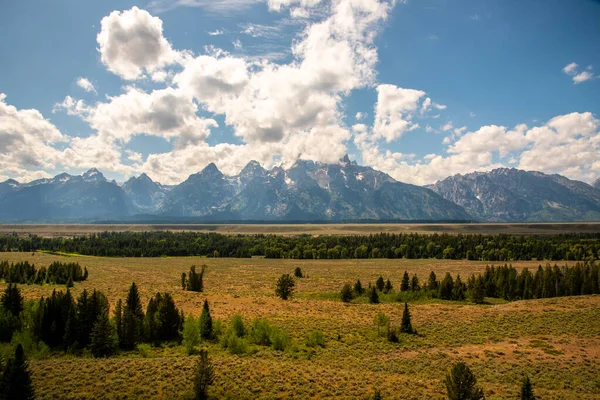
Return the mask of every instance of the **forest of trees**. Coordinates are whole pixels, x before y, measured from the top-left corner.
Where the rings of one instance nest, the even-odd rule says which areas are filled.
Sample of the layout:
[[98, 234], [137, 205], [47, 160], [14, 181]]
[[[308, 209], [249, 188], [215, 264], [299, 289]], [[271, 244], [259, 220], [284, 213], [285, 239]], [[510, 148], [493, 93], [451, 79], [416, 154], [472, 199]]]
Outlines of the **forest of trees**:
[[73, 282], [85, 281], [88, 277], [88, 272], [86, 267], [82, 268], [78, 263], [70, 263], [52, 262], [47, 268], [43, 267], [36, 269], [35, 264], [31, 264], [27, 261], [14, 263], [10, 263], [7, 261], [0, 261], [0, 279], [4, 279], [8, 283], [33, 284], [65, 284], [72, 286]]
[[415, 258], [458, 259], [494, 261], [529, 260], [561, 260], [588, 261], [600, 259], [600, 234], [568, 234], [529, 236], [501, 235], [401, 234], [387, 234], [343, 236], [319, 236], [303, 235], [289, 236], [267, 235], [222, 235], [214, 233], [172, 232], [107, 232], [72, 238], [47, 238], [36, 236], [0, 235], [0, 251], [18, 251], [29, 252], [41, 250], [50, 252], [73, 253], [96, 256], [141, 257], [176, 256], [240, 257], [263, 256], [269, 258], [315, 259], [382, 258]]
[[[501, 298], [508, 301], [584, 295], [600, 294], [600, 266], [594, 262], [579, 262], [572, 266], [539, 266], [533, 273], [526, 267], [520, 272], [510, 265], [496, 266], [487, 266], [483, 274], [472, 274], [465, 283], [459, 273], [455, 278], [448, 272], [440, 281], [433, 270], [426, 281], [422, 283], [415, 274], [411, 279], [408, 272], [404, 273], [399, 290], [395, 295], [395, 301], [407, 301], [425, 297], [459, 301], [469, 299], [478, 304], [483, 303], [485, 297], [496, 298]], [[353, 287], [349, 284], [345, 284], [340, 291], [340, 297], [342, 301], [349, 302], [356, 298], [366, 294], [370, 303], [380, 303], [380, 294], [388, 294], [394, 289], [389, 279], [384, 284], [384, 278], [380, 276], [374, 285], [368, 284], [368, 291], [363, 288], [362, 284], [359, 279]]]

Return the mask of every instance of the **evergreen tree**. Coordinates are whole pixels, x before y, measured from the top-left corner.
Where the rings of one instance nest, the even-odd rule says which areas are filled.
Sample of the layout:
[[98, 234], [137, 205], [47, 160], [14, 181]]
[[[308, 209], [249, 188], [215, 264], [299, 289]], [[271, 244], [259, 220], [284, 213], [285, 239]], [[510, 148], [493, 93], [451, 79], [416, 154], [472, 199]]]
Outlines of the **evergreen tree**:
[[382, 291], [383, 291], [385, 284], [385, 282], [382, 276], [380, 276], [377, 280], [375, 285], [376, 285], [377, 290]]
[[87, 267], [84, 267], [84, 271], [82, 276], [82, 280], [84, 281], [87, 280], [88, 276], [88, 272]]
[[393, 287], [390, 280], [388, 279], [386, 282], [383, 292], [386, 294], [390, 292], [393, 288]]
[[364, 288], [363, 288], [361, 283], [358, 279], [354, 286], [354, 291], [356, 295], [357, 296], [361, 296], [363, 293], [364, 295]]
[[66, 283], [66, 287], [69, 288], [70, 288], [74, 286], [73, 279], [72, 275], [69, 275], [69, 277]]
[[481, 388], [477, 386], [477, 381], [470, 369], [464, 362], [459, 362], [453, 366], [450, 372], [446, 377], [445, 383], [448, 397], [449, 400], [479, 400], [486, 399]]
[[407, 303], [405, 301], [405, 306], [402, 318], [400, 329], [401, 332], [410, 334], [414, 333], [413, 330], [411, 322], [411, 318]]
[[203, 265], [199, 273], [196, 272], [196, 267], [192, 266], [188, 274], [187, 285], [187, 290], [197, 292], [202, 292], [204, 288], [203, 283], [203, 276], [206, 269], [206, 265]]
[[16, 348], [14, 359], [9, 359], [6, 365], [2, 378], [2, 391], [0, 395], [3, 399], [18, 400], [31, 400], [35, 399], [35, 394], [31, 380], [28, 364], [24, 354], [23, 346], [19, 343]]
[[462, 301], [465, 299], [464, 292], [464, 284], [463, 284], [459, 273], [454, 283], [454, 287], [452, 291], [452, 299], [455, 300]]
[[23, 298], [21, 294], [19, 289], [16, 284], [9, 283], [5, 289], [2, 295], [1, 301], [4, 309], [10, 311], [13, 316], [18, 317], [20, 313], [23, 309]]
[[277, 283], [275, 292], [277, 296], [284, 300], [286, 300], [292, 296], [294, 290], [295, 284], [294, 278], [288, 274], [284, 274], [279, 278]]
[[379, 297], [377, 291], [375, 287], [371, 287], [369, 290], [369, 302], [372, 304], [378, 304], [379, 302]]
[[183, 329], [182, 338], [183, 338], [182, 343], [186, 349], [188, 355], [192, 355], [196, 346], [200, 343], [200, 335], [199, 324], [197, 320], [190, 314], [185, 320]]
[[111, 323], [108, 316], [108, 312], [102, 312], [99, 316], [93, 327], [91, 335], [90, 349], [94, 357], [100, 358], [101, 357], [108, 357], [115, 353], [118, 344], [118, 340], [115, 327]]
[[421, 288], [419, 280], [417, 275], [415, 274], [414, 274], [411, 280], [411, 285], [410, 290], [414, 292], [419, 291]]
[[439, 282], [437, 280], [436, 274], [432, 271], [431, 270], [427, 284], [427, 289], [430, 290], [437, 291], [439, 286]]
[[196, 371], [194, 379], [194, 392], [196, 400], [208, 400], [208, 392], [209, 386], [213, 384], [215, 376], [214, 373], [214, 368], [210, 359], [209, 359], [207, 351], [204, 350], [200, 352], [199, 360], [196, 367]]
[[450, 273], [446, 273], [446, 274], [439, 287], [439, 296], [441, 299], [450, 300], [453, 298], [454, 282], [454, 281]]
[[409, 275], [407, 271], [405, 271], [401, 282], [400, 290], [403, 292], [409, 291], [410, 289], [410, 279]]
[[354, 297], [354, 293], [350, 284], [345, 284], [342, 289], [340, 294], [341, 298], [342, 301], [347, 303], [348, 302], [352, 301]]
[[138, 290], [135, 282], [132, 282], [126, 300], [124, 310], [123, 308], [120, 342], [122, 347], [126, 349], [134, 349], [137, 344], [141, 341], [143, 326], [144, 316]]
[[296, 267], [294, 272], [294, 276], [298, 278], [303, 278], [303, 274], [302, 271], [300, 267]]
[[182, 289], [185, 290], [187, 289], [187, 276], [185, 272], [183, 272], [181, 276], [181, 281]]
[[114, 319], [119, 345], [122, 346], [123, 340], [123, 310], [122, 301], [120, 298], [117, 302], [115, 310], [115, 315]]
[[526, 376], [523, 381], [521, 391], [521, 400], [536, 400], [536, 398], [533, 392], [532, 385], [530, 380], [528, 376]]
[[485, 292], [485, 284], [483, 279], [480, 274], [477, 278], [473, 277], [473, 286], [470, 292], [470, 297], [473, 302], [477, 304], [481, 304], [484, 302]]
[[79, 331], [78, 332], [77, 315], [75, 306], [71, 301], [65, 327], [65, 334], [64, 332], [63, 340], [65, 351], [77, 347], [77, 342]]
[[212, 318], [210, 314], [209, 305], [207, 300], [205, 300], [203, 305], [203, 309], [199, 319], [199, 324], [200, 336], [204, 339], [209, 340], [214, 337]]

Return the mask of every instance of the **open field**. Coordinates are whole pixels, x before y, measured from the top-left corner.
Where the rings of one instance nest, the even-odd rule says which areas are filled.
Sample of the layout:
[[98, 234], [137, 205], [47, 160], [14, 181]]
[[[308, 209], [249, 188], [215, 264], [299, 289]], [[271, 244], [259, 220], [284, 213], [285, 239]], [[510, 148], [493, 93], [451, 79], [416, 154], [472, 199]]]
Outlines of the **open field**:
[[[391, 317], [392, 325], [399, 325], [402, 312], [401, 303], [386, 302], [378, 305], [341, 303], [335, 296], [343, 284], [361, 280], [365, 285], [381, 275], [398, 287], [404, 270], [425, 279], [433, 269], [440, 279], [446, 271], [466, 277], [485, 268], [486, 262], [435, 260], [303, 260], [168, 258], [130, 258], [68, 257], [37, 253], [0, 253], [0, 260], [35, 262], [38, 267], [54, 261], [76, 261], [89, 269], [89, 279], [71, 289], [76, 297], [85, 288], [96, 288], [108, 295], [112, 309], [118, 298], [124, 298], [132, 281], [138, 284], [143, 305], [157, 291], [171, 291], [178, 307], [197, 316], [205, 299], [210, 300], [212, 317], [227, 321], [234, 313], [242, 313], [246, 322], [261, 316], [289, 333], [296, 344], [291, 351], [279, 352], [261, 346], [243, 356], [230, 355], [217, 344], [205, 343], [216, 366], [217, 379], [211, 393], [218, 398], [243, 399], [329, 398], [366, 399], [378, 387], [386, 399], [443, 399], [445, 394], [443, 379], [452, 364], [461, 358], [471, 366], [489, 399], [516, 399], [524, 373], [530, 375], [538, 399], [600, 399], [600, 296], [582, 296], [506, 303], [498, 300], [479, 306], [466, 302], [423, 300], [410, 305], [417, 336], [403, 336], [400, 344], [392, 344], [378, 335], [373, 319], [380, 310]], [[180, 398], [191, 390], [191, 372], [196, 358], [185, 356], [181, 346], [148, 349], [144, 355], [136, 351], [105, 360], [59, 355], [30, 361], [36, 391], [41, 399], [122, 398]], [[298, 279], [297, 295], [290, 301], [279, 300], [273, 293], [275, 280], [283, 273], [291, 273], [299, 265], [308, 278]], [[183, 292], [180, 286], [180, 276], [193, 265], [208, 265], [204, 293]], [[20, 285], [26, 298], [33, 299], [65, 287]], [[313, 349], [303, 346], [306, 335], [315, 330], [322, 330], [326, 339], [325, 347]], [[539, 262], [514, 262], [517, 269], [538, 267]]]
[[259, 224], [38, 224], [0, 225], [0, 234], [6, 234], [15, 232], [19, 234], [35, 234], [48, 237], [57, 236], [78, 236], [107, 231], [118, 232], [129, 231], [133, 232], [160, 231], [168, 230], [174, 232], [190, 231], [195, 232], [213, 232], [223, 234], [268, 234], [291, 235], [301, 234], [322, 235], [355, 235], [381, 233], [410, 233], [491, 234], [535, 235], [567, 233], [600, 233], [600, 222], [588, 223], [512, 223], [432, 224]]

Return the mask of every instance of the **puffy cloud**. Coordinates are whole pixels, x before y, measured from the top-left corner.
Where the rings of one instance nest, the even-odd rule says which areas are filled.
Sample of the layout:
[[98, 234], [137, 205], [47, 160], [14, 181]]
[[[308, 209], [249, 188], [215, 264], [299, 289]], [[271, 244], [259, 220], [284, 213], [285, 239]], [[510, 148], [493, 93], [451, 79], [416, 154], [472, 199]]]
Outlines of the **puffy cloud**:
[[36, 109], [18, 109], [14, 106], [6, 103], [6, 94], [0, 92], [0, 169], [3, 173], [18, 176], [37, 174], [39, 177], [42, 169], [50, 169], [54, 167], [53, 161], [60, 157], [60, 152], [53, 147], [55, 144], [67, 141], [66, 137]]
[[219, 36], [224, 34], [224, 31], [222, 30], [216, 29], [218, 30], [208, 32], [208, 35], [213, 36]]
[[580, 71], [578, 63], [572, 62], [563, 68], [563, 72], [568, 75], [572, 77], [574, 84], [578, 84], [594, 78], [596, 76], [591, 72], [592, 66], [588, 66], [588, 71]]
[[97, 94], [97, 92], [94, 86], [88, 79], [83, 77], [79, 77], [76, 82], [77, 85], [85, 91], [91, 93]]
[[81, 101], [75, 101], [69, 96], [57, 107], [64, 109], [71, 115], [77, 115], [89, 123], [91, 127], [108, 140], [129, 141], [130, 137], [137, 134], [145, 134], [159, 136], [168, 139], [177, 138], [177, 146], [184, 146], [204, 140], [210, 134], [210, 128], [219, 126], [213, 119], [203, 119], [197, 116], [198, 106], [189, 98], [176, 89], [168, 88], [147, 93], [134, 87], [128, 87], [124, 94], [114, 97], [109, 97], [107, 102], [99, 102], [90, 106]]
[[500, 126], [493, 125], [481, 127], [478, 131], [468, 133], [463, 136], [453, 145], [449, 147], [448, 153], [485, 152], [492, 152], [497, 151], [503, 156], [514, 150], [520, 150], [527, 146], [529, 142], [525, 136], [525, 130], [528, 128], [524, 125], [520, 125], [513, 130], [508, 131], [506, 127]]
[[[386, 142], [390, 142], [398, 138], [406, 131], [412, 129], [415, 125], [411, 123], [411, 119], [418, 107], [421, 98], [425, 95], [424, 91], [400, 88], [393, 85], [384, 84], [377, 87], [378, 99], [375, 108], [375, 119], [373, 129], [374, 137], [385, 138]], [[428, 100], [431, 101], [428, 97], [424, 103]]]
[[181, 57], [178, 53], [172, 49], [170, 44], [163, 35], [162, 22], [160, 18], [154, 17], [144, 10], [134, 7], [124, 12], [115, 11], [101, 20], [101, 30], [97, 37], [102, 62], [107, 66], [108, 70], [127, 80], [133, 80], [139, 78], [145, 71], [150, 73], [175, 62]]

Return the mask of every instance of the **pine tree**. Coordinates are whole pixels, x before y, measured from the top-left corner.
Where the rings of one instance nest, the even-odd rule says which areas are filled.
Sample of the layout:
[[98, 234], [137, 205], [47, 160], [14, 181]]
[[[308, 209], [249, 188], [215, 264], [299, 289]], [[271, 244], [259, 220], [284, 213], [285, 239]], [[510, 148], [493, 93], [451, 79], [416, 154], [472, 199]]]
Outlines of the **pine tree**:
[[194, 379], [194, 392], [196, 400], [208, 400], [208, 392], [209, 386], [213, 384], [215, 376], [214, 373], [214, 368], [210, 359], [209, 359], [207, 351], [204, 350], [200, 352], [199, 359], [196, 368], [196, 373]]
[[405, 301], [405, 308], [403, 313], [402, 320], [400, 328], [400, 331], [404, 333], [412, 334], [413, 330], [411, 322], [411, 318], [407, 303]]
[[385, 284], [385, 282], [382, 276], [380, 276], [377, 280], [376, 282], [376, 286], [377, 290], [382, 291], [383, 291]]
[[523, 381], [521, 391], [521, 400], [536, 400], [536, 398], [533, 392], [532, 385], [530, 380], [528, 376], [526, 376]]
[[199, 319], [199, 324], [200, 336], [204, 339], [209, 340], [214, 337], [212, 318], [210, 314], [209, 305], [207, 300], [205, 300], [203, 305], [203, 309]]
[[415, 274], [414, 274], [411, 280], [411, 291], [416, 292], [414, 291], [419, 291], [421, 288], [419, 280], [417, 275]]
[[114, 319], [119, 345], [122, 346], [123, 336], [123, 310], [122, 301], [120, 298], [117, 302], [115, 310], [115, 315]]
[[432, 271], [431, 271], [427, 284], [427, 289], [430, 290], [437, 291], [438, 289], [439, 283], [437, 280], [436, 274]]
[[136, 344], [140, 342], [142, 334], [144, 316], [138, 290], [135, 282], [132, 282], [126, 300], [122, 316], [121, 335], [120, 343], [123, 348], [128, 349], [135, 349]]
[[91, 338], [90, 349], [94, 357], [100, 358], [101, 357], [109, 357], [115, 352], [118, 344], [118, 340], [115, 327], [111, 323], [108, 316], [108, 312], [102, 312], [98, 317], [98, 318], [92, 329]]
[[400, 290], [403, 292], [409, 291], [410, 289], [410, 279], [409, 275], [407, 271], [405, 271], [401, 284]]
[[277, 283], [275, 292], [277, 296], [284, 300], [286, 300], [292, 296], [294, 290], [295, 284], [294, 278], [288, 274], [284, 274], [279, 278]]
[[4, 309], [10, 311], [13, 316], [18, 317], [20, 313], [23, 309], [23, 298], [21, 294], [19, 289], [16, 284], [9, 283], [4, 291], [2, 295], [1, 301]]
[[352, 288], [349, 284], [345, 284], [342, 289], [340, 294], [341, 298], [342, 301], [347, 303], [353, 300], [354, 296], [354, 294]]
[[303, 274], [302, 271], [300, 267], [296, 267], [294, 272], [294, 276], [298, 278], [303, 278]]
[[88, 276], [88, 272], [87, 267], [84, 267], [84, 270], [82, 278], [83, 281], [87, 280]]
[[480, 400], [485, 399], [482, 389], [477, 386], [477, 381], [470, 369], [464, 362], [459, 362], [453, 366], [450, 373], [446, 377], [445, 383], [449, 400]]
[[439, 297], [442, 299], [446, 300], [450, 300], [453, 298], [454, 282], [454, 281], [450, 273], [446, 273], [446, 274], [439, 287]]
[[473, 279], [473, 287], [470, 292], [470, 296], [472, 301], [477, 304], [481, 304], [484, 302], [485, 290], [485, 284], [481, 275], [477, 276], [479, 277]]
[[378, 304], [379, 302], [379, 297], [377, 291], [375, 287], [371, 287], [369, 290], [369, 302], [372, 304]]
[[452, 299], [455, 300], [462, 301], [465, 299], [464, 292], [464, 286], [460, 277], [460, 274], [458, 274], [456, 279], [454, 283], [454, 287], [452, 291]]
[[182, 289], [185, 290], [187, 289], [187, 276], [185, 272], [183, 272], [181, 276], [181, 281]]
[[74, 286], [73, 279], [72, 275], [69, 275], [69, 277], [67, 281], [66, 286], [68, 288], [70, 288]]
[[25, 357], [23, 348], [21, 344], [18, 344], [15, 351], [14, 359], [9, 360], [5, 368], [2, 378], [2, 392], [0, 396], [5, 399], [16, 400], [30, 400], [35, 399], [35, 394], [31, 380], [28, 363]]
[[361, 283], [358, 279], [354, 286], [354, 291], [356, 295], [357, 296], [361, 296], [363, 293], [364, 295], [364, 288], [363, 288]]
[[65, 327], [65, 332], [63, 338], [63, 340], [65, 351], [77, 347], [78, 331], [76, 307], [72, 304], [69, 308], [67, 319]]
[[388, 279], [386, 282], [385, 286], [383, 291], [384, 291], [385, 294], [389, 293], [393, 288], [393, 287], [390, 280]]

